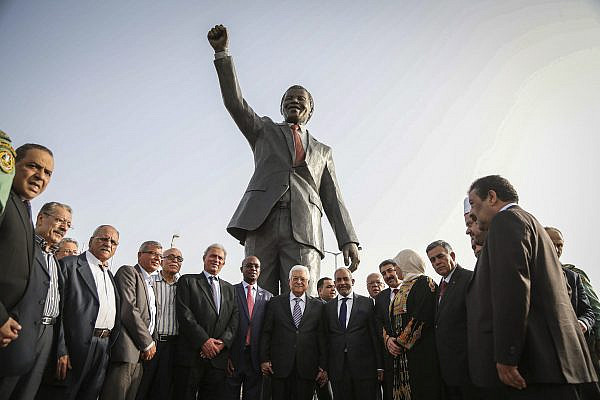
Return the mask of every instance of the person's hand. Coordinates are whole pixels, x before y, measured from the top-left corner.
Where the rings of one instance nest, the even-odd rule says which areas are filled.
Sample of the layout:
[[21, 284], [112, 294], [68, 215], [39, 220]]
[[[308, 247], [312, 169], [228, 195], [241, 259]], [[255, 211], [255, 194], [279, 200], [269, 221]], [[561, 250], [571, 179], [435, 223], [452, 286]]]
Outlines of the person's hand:
[[215, 53], [226, 50], [228, 47], [228, 35], [227, 28], [220, 24], [210, 29], [207, 35], [208, 40], [210, 44], [214, 49]]
[[377, 373], [377, 378], [379, 382], [383, 382], [384, 378], [384, 371], [382, 370], [378, 370]]
[[388, 351], [388, 352], [394, 356], [398, 356], [402, 353], [402, 348], [398, 345], [393, 337], [389, 337], [386, 341], [386, 347]]
[[156, 352], [156, 345], [153, 341], [151, 348], [147, 350], [142, 352], [141, 356], [142, 360], [147, 361], [151, 360], [154, 356]]
[[500, 363], [496, 363], [497, 372], [500, 379], [503, 383], [507, 385], [520, 390], [526, 388], [526, 382], [520, 374], [518, 370], [517, 366], [506, 365]]
[[68, 370], [72, 370], [72, 366], [68, 355], [64, 355], [60, 357], [59, 357], [57, 361], [56, 378], [59, 380], [63, 380], [66, 378]]
[[265, 361], [260, 364], [261, 371], [263, 375], [272, 375], [273, 373], [272, 367], [272, 363], [269, 361]]
[[578, 320], [580, 326], [581, 332], [585, 334], [587, 331], [587, 326], [580, 320]]
[[344, 263], [346, 266], [350, 265], [349, 268], [351, 272], [357, 271], [356, 270], [360, 261], [357, 243], [347, 243], [342, 247], [342, 252], [344, 259]]
[[320, 388], [321, 387], [325, 385], [328, 379], [328, 376], [326, 371], [321, 368], [320, 368], [315, 380], [317, 380], [316, 381]]
[[228, 358], [226, 370], [226, 373], [227, 377], [232, 377], [234, 373], [235, 369], [235, 368], [231, 359], [229, 358]]
[[18, 334], [22, 327], [10, 316], [7, 321], [0, 327], [0, 347], [5, 347], [18, 337]]
[[211, 359], [215, 358], [222, 349], [223, 347], [223, 342], [217, 339], [209, 338], [205, 342], [202, 346], [201, 357]]

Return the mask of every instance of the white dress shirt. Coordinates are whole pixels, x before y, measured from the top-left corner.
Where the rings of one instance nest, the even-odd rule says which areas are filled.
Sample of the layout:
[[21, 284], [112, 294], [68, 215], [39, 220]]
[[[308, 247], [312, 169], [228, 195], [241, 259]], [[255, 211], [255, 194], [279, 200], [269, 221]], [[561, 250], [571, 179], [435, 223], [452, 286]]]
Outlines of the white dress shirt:
[[116, 302], [114, 288], [108, 272], [108, 267], [103, 267], [101, 262], [90, 252], [86, 250], [86, 258], [93, 276], [96, 286], [99, 303], [99, 310], [94, 327], [101, 329], [113, 329], [114, 327], [116, 315]]
[[151, 336], [153, 334], [156, 322], [156, 299], [152, 283], [154, 279], [155, 274], [150, 274], [140, 265], [140, 269], [145, 282], [148, 296], [147, 300], [150, 313], [150, 323], [148, 329]]

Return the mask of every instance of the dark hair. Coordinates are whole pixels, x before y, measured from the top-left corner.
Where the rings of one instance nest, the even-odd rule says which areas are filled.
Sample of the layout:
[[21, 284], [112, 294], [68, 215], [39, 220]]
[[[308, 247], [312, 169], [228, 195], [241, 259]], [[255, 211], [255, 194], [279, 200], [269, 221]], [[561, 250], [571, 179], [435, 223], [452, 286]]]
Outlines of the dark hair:
[[515, 189], [509, 181], [499, 175], [490, 175], [478, 179], [472, 183], [469, 192], [473, 191], [482, 199], [486, 199], [490, 190], [493, 190], [501, 201], [518, 203], [518, 195]]
[[314, 109], [314, 103], [313, 98], [311, 94], [307, 89], [300, 85], [293, 85], [286, 90], [283, 95], [280, 104], [280, 112], [283, 116], [283, 103], [287, 93], [291, 90], [293, 89], [297, 89], [306, 91], [308, 95], [311, 109], [307, 118], [307, 122], [309, 121], [313, 113]]
[[396, 267], [398, 266], [396, 262], [394, 260], [390, 259], [385, 259], [387, 260], [382, 261], [379, 265], [378, 269], [381, 270], [381, 267], [385, 266], [390, 264]]
[[327, 277], [323, 277], [319, 279], [317, 283], [317, 290], [318, 290], [322, 289], [326, 280], [332, 280], [331, 278]]
[[35, 149], [44, 151], [48, 153], [49, 155], [53, 157], [53, 154], [51, 150], [44, 146], [39, 144], [29, 143], [19, 146], [16, 150], [16, 155], [15, 162], [18, 162], [24, 158], [29, 150]]
[[453, 250], [450, 244], [443, 240], [436, 240], [428, 245], [426, 249], [426, 254], [434, 248], [439, 246], [444, 248], [448, 254], [452, 252], [453, 252]]

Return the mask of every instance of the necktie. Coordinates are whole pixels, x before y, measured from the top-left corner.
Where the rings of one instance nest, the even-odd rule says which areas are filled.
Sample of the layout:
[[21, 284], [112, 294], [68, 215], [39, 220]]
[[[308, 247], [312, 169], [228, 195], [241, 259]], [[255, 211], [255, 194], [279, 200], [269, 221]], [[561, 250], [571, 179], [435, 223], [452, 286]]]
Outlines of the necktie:
[[300, 130], [299, 125], [293, 124], [291, 128], [293, 136], [295, 152], [295, 159], [293, 165], [297, 166], [303, 162], [305, 158], [305, 151], [303, 147], [299, 132]]
[[299, 298], [294, 298], [295, 304], [294, 306], [292, 315], [295, 326], [298, 327], [302, 318], [302, 313], [299, 302], [302, 300]]
[[220, 304], [218, 296], [217, 279], [215, 276], [210, 276], [209, 278], [211, 282], [211, 286], [213, 299], [217, 313], [218, 314], [219, 312]]
[[437, 301], [441, 301], [442, 298], [446, 290], [447, 286], [447, 282], [444, 280], [442, 280], [441, 284], [440, 282], [439, 293], [439, 300]]
[[342, 303], [340, 307], [339, 315], [339, 319], [340, 325], [344, 330], [346, 329], [347, 311], [347, 306], [346, 301], [347, 303], [348, 298], [342, 298]]
[[[250, 321], [252, 320], [252, 316], [254, 304], [254, 300], [252, 296], [252, 285], [248, 285], [247, 290], [248, 290], [247, 297], [247, 301], [248, 313]], [[246, 345], [250, 345], [251, 325], [252, 324], [249, 324], [246, 336]]]
[[394, 298], [395, 298], [399, 290], [400, 289], [395, 288], [397, 289], [393, 289]]
[[28, 212], [29, 217], [31, 218], [32, 214], [31, 204], [29, 200], [23, 200], [23, 204], [24, 204]]

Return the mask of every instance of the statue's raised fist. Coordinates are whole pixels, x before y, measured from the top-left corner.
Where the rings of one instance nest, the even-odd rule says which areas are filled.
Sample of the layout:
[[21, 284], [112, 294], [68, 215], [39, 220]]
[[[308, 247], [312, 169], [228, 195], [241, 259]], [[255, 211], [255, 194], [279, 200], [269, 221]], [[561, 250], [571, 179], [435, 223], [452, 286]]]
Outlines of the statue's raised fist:
[[210, 44], [213, 48], [215, 52], [224, 51], [228, 46], [228, 35], [227, 28], [220, 24], [210, 29], [207, 35], [208, 40]]

